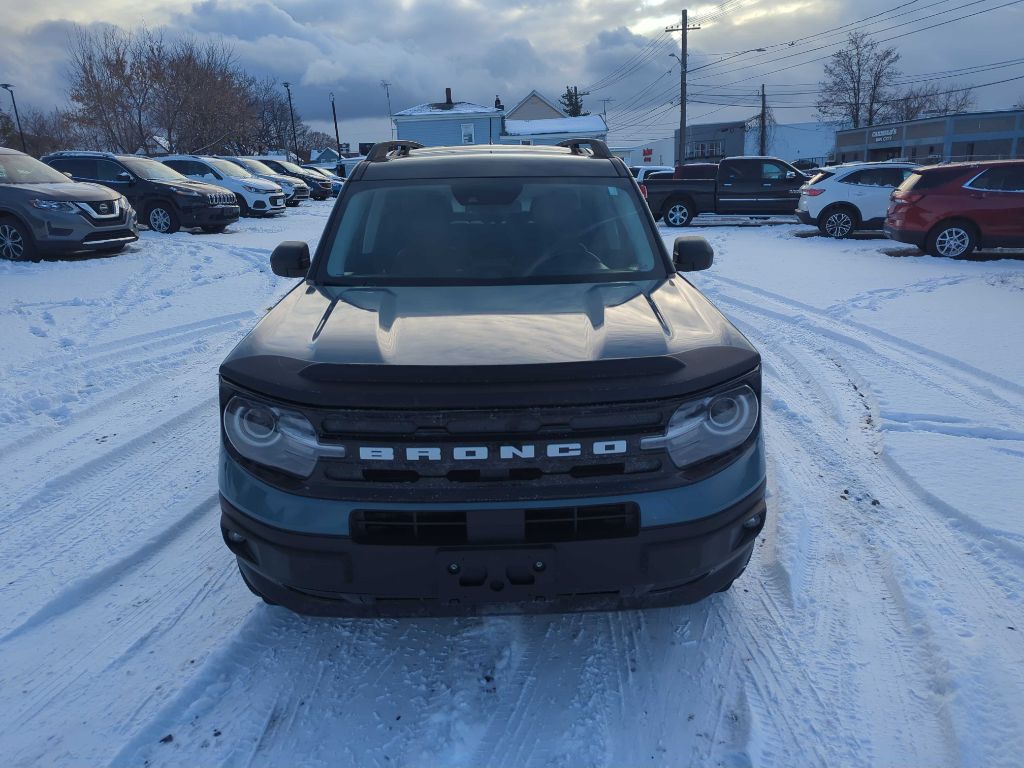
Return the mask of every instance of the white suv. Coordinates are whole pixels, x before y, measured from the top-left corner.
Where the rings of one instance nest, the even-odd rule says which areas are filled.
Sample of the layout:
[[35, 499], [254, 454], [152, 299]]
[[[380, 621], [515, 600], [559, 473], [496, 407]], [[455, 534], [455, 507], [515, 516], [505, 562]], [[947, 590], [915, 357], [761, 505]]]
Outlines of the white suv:
[[285, 210], [285, 195], [280, 185], [260, 178], [236, 163], [218, 158], [193, 155], [169, 155], [158, 160], [192, 180], [211, 182], [226, 188], [235, 194], [242, 216], [265, 216], [280, 213]]
[[796, 212], [798, 219], [805, 224], [816, 225], [824, 235], [843, 239], [856, 230], [882, 230], [892, 193], [911, 173], [917, 164], [903, 162], [888, 161], [850, 163], [821, 169], [801, 190]]
[[674, 166], [666, 166], [661, 165], [657, 166], [632, 166], [628, 168], [638, 183], [642, 183], [646, 177], [655, 172], [674, 172]]

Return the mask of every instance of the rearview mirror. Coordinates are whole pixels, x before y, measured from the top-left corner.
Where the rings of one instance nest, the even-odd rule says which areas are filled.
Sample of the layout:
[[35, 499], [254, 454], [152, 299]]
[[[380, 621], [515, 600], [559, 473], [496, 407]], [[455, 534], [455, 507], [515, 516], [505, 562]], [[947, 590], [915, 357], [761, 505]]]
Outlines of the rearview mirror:
[[673, 263], [677, 272], [689, 272], [705, 270], [711, 267], [713, 263], [714, 253], [713, 249], [706, 239], [700, 236], [680, 236], [675, 239], [673, 250]]
[[275, 248], [271, 256], [271, 267], [274, 274], [283, 277], [304, 277], [308, 272], [310, 265], [310, 256], [308, 244], [302, 241], [284, 241]]

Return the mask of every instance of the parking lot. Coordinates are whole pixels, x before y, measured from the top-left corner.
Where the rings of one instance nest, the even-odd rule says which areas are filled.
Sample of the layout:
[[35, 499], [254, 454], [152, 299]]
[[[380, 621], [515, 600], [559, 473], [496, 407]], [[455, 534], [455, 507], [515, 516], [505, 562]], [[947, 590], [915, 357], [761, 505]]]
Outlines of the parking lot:
[[783, 220], [755, 225], [697, 219], [692, 230], [660, 229], [668, 244], [677, 234], [703, 234], [716, 247], [715, 265], [692, 279], [763, 352], [770, 519], [750, 568], [734, 590], [690, 607], [613, 614], [414, 620], [315, 620], [260, 604], [244, 587], [217, 531], [217, 367], [226, 352], [294, 282], [271, 275], [268, 254], [284, 238], [317, 242], [331, 203], [308, 203], [274, 220], [243, 219], [220, 234], [151, 233], [115, 257], [0, 264], [2, 472], [0, 626], [0, 754], [5, 764], [451, 765], [896, 765], [1013, 765], [1024, 750], [1024, 734], [1012, 714], [1024, 708], [1024, 666], [1020, 598], [1024, 591], [1024, 525], [1017, 510], [1024, 491], [1024, 366], [1019, 341], [1024, 333], [1024, 263], [1016, 258], [968, 261], [905, 256], [876, 238], [829, 241]]

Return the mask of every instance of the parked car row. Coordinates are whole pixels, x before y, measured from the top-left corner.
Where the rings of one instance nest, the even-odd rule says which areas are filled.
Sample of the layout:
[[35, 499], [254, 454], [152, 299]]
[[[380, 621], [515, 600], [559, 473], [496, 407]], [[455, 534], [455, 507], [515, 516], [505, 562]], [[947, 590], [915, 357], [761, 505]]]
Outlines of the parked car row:
[[786, 162], [770, 157], [733, 157], [716, 164], [696, 164], [671, 173], [646, 168], [641, 187], [654, 216], [672, 227], [687, 226], [697, 214], [719, 214], [759, 216], [794, 214], [802, 223], [817, 226], [824, 235], [842, 239], [859, 230], [882, 230], [891, 239], [912, 244], [935, 256], [964, 257], [979, 248], [1024, 246], [1024, 160], [970, 162], [925, 166], [899, 161], [849, 163], [819, 169], [809, 177]]
[[340, 193], [343, 180], [325, 171], [301, 167], [277, 158], [217, 157], [194, 155], [170, 155], [158, 158], [89, 151], [62, 151], [36, 159], [15, 150], [0, 148], [0, 258], [23, 260], [51, 253], [86, 251], [116, 253], [137, 239], [140, 223], [159, 233], [173, 233], [184, 227], [219, 233], [241, 216], [273, 216], [310, 198], [321, 200]]

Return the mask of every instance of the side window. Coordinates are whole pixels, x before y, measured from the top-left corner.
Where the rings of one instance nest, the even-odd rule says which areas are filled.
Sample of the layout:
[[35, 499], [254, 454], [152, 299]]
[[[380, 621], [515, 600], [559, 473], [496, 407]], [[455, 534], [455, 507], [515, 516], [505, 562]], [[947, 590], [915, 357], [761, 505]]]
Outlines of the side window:
[[862, 170], [860, 171], [856, 171], [847, 175], [841, 179], [841, 183], [848, 184], [861, 185], [866, 183], [864, 180], [865, 174], [869, 172]]
[[748, 179], [760, 172], [758, 161], [742, 160], [731, 160], [733, 161], [723, 162], [720, 166], [720, 178], [726, 181], [734, 181]]
[[892, 188], [898, 187], [905, 180], [907, 173], [904, 169], [894, 168], [888, 168], [884, 169], [880, 169], [879, 185]]
[[192, 172], [188, 168], [188, 163], [184, 161], [174, 160], [167, 160], [162, 163], [184, 175], [188, 175]]
[[117, 176], [125, 170], [116, 163], [102, 159], [96, 160], [96, 179], [100, 181], [115, 182], [123, 181]]
[[760, 171], [762, 179], [772, 181], [785, 180], [789, 171], [787, 167], [777, 163], [769, 161], [762, 161]]
[[192, 161], [187, 164], [190, 168], [190, 174], [202, 177], [206, 177], [212, 179], [218, 179], [219, 174], [215, 173], [211, 167], [204, 163], [196, 161]]
[[1011, 166], [991, 168], [987, 170], [968, 186], [979, 190], [1024, 192], [1024, 167], [1019, 168]]
[[63, 172], [70, 173], [74, 178], [97, 180], [96, 171], [96, 161], [92, 158], [79, 158], [59, 158], [53, 161], [52, 165], [58, 170]]

